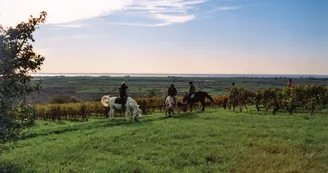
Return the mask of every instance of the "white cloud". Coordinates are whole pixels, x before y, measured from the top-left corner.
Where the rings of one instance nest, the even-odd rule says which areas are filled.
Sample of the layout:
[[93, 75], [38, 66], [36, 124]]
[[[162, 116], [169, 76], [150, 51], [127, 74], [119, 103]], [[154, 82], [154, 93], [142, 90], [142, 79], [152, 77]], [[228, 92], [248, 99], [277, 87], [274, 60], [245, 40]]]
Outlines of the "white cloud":
[[182, 23], [195, 19], [195, 16], [193, 15], [169, 15], [161, 14], [158, 14], [154, 15], [154, 18], [156, 18], [164, 21], [168, 23]]
[[239, 7], [235, 6], [227, 6], [223, 7], [219, 7], [215, 10], [225, 11], [226, 10], [235, 10], [242, 9], [242, 7], [237, 6]]
[[235, 10], [239, 10], [244, 8], [244, 6], [224, 6], [222, 7], [217, 7], [213, 9], [208, 11], [206, 14], [210, 14], [214, 13], [218, 11], [224, 11]]
[[127, 6], [132, 5], [132, 0], [97, 0], [97, 2], [89, 0], [30, 0], [0, 0], [0, 10], [1, 14], [0, 19], [0, 24], [8, 26], [13, 26], [22, 21], [26, 21], [30, 15], [37, 16], [42, 11], [47, 11], [48, 14], [47, 19], [47, 23], [50, 24], [67, 23], [79, 20], [92, 18], [112, 13], [113, 12], [123, 10]]
[[56, 27], [63, 28], [80, 28], [86, 25], [76, 23], [72, 23], [70, 24], [60, 24], [56, 25]]
[[[26, 21], [31, 14], [34, 16], [38, 16], [41, 11], [46, 11], [48, 14], [46, 24], [60, 24], [59, 27], [72, 28], [82, 27], [84, 25], [71, 23], [74, 22], [86, 19], [90, 19], [115, 13], [126, 14], [144, 14], [139, 16], [142, 18], [153, 19], [158, 20], [157, 24], [147, 24], [150, 26], [164, 26], [176, 23], [183, 23], [195, 19], [195, 15], [192, 11], [196, 6], [209, 1], [207, 0], [98, 0], [96, 1], [86, 0], [11, 0], [0, 0], [0, 24], [8, 26], [13, 26], [22, 21]], [[132, 21], [137, 23], [139, 21]]]
[[171, 25], [173, 23], [157, 23], [153, 24], [147, 23], [118, 23], [120, 22], [114, 23], [108, 22], [107, 24], [115, 25], [119, 25], [132, 26], [148, 27], [159, 27]]
[[180, 23], [184, 23], [195, 19], [196, 18], [193, 10], [195, 10], [197, 6], [203, 3], [207, 2], [207, 0], [138, 0], [140, 1], [135, 1], [132, 5], [126, 8], [128, 10], [127, 13], [132, 15], [137, 14], [145, 14], [142, 16], [151, 19], [159, 20], [160, 22], [164, 22], [164, 23], [155, 26], [166, 26], [172, 24]]

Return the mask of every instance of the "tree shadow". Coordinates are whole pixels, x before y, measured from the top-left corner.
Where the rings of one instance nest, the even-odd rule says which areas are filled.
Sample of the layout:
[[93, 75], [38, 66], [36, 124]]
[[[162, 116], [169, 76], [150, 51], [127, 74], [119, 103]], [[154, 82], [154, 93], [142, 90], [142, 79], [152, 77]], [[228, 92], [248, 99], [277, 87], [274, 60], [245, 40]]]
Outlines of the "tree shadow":
[[121, 118], [110, 120], [111, 119], [106, 119], [102, 121], [92, 122], [94, 123], [88, 124], [78, 124], [71, 126], [66, 127], [62, 127], [62, 129], [58, 129], [40, 132], [27, 134], [24, 138], [25, 139], [32, 138], [40, 136], [45, 136], [55, 134], [61, 134], [63, 133], [76, 131], [83, 130], [99, 129], [101, 128], [112, 127], [121, 126], [140, 125], [146, 123], [150, 123], [152, 122], [166, 120], [170, 118], [179, 119], [199, 119], [198, 112], [186, 112], [178, 114], [177, 113], [173, 116], [169, 117], [165, 117], [164, 113], [162, 117], [147, 117], [143, 119], [136, 121], [130, 119], [130, 121], [126, 121], [125, 118]]
[[3, 173], [17, 173], [22, 172], [22, 167], [19, 166], [14, 164], [7, 161], [1, 161], [0, 164], [0, 172]]
[[178, 114], [172, 118], [183, 119], [197, 119], [200, 117], [194, 113], [190, 112], [185, 112], [187, 113]]

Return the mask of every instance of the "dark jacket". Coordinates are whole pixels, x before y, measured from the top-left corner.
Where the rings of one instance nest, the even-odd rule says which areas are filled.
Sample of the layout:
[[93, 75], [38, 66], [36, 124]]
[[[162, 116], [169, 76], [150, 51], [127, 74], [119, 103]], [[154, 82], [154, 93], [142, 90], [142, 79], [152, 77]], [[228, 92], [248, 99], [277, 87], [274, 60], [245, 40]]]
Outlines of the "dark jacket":
[[126, 96], [127, 96], [127, 91], [126, 91], [128, 87], [129, 86], [121, 86], [119, 89], [120, 97], [123, 98]]
[[172, 97], [177, 95], [177, 91], [176, 88], [172, 87], [171, 86], [168, 90], [168, 95], [172, 96]]
[[196, 89], [194, 85], [193, 84], [190, 86], [189, 95], [191, 93], [195, 93], [196, 91]]

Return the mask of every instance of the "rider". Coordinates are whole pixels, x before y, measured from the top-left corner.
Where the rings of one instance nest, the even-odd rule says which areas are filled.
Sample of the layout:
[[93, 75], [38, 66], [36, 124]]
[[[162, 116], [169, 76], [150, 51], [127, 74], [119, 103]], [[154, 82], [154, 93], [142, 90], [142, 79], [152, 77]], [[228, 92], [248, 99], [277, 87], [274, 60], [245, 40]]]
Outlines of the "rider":
[[193, 98], [193, 94], [197, 91], [196, 90], [195, 86], [194, 86], [192, 81], [189, 82], [190, 86], [188, 98], [191, 98], [191, 95]]
[[126, 109], [125, 108], [125, 104], [127, 99], [127, 92], [126, 90], [128, 87], [124, 81], [121, 83], [121, 87], [119, 88], [119, 92], [120, 96], [122, 103], [121, 101], [122, 106], [122, 110]]
[[289, 79], [287, 86], [290, 87], [294, 86], [293, 85], [292, 79]]
[[174, 84], [171, 84], [170, 88], [168, 90], [168, 95], [174, 98], [174, 107], [176, 105], [176, 101], [177, 91], [175, 87], [174, 88]]

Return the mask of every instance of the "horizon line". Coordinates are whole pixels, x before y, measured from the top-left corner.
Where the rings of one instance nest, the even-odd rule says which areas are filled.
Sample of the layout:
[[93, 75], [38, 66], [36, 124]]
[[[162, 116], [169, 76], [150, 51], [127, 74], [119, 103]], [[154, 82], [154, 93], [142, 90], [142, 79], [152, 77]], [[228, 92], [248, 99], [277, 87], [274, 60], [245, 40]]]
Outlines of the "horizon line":
[[127, 74], [125, 75], [134, 74], [144, 74], [161, 75], [295, 75], [299, 76], [301, 75], [305, 75], [310, 76], [308, 75], [323, 76], [328, 76], [328, 74], [288, 74], [270, 73], [119, 73], [101, 72], [83, 72], [79, 73], [75, 72], [44, 72], [38, 73], [29, 73], [32, 74]]

